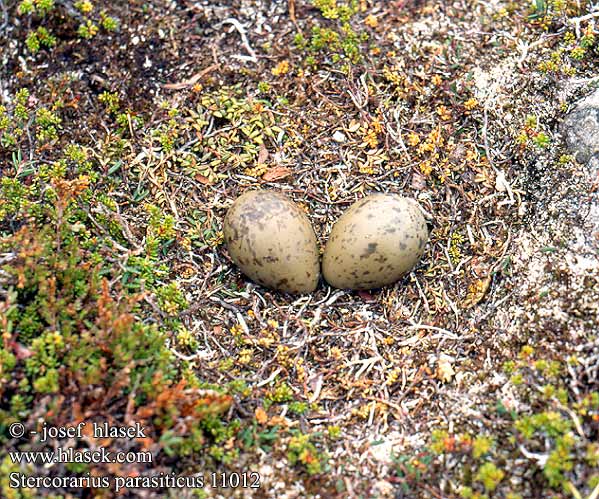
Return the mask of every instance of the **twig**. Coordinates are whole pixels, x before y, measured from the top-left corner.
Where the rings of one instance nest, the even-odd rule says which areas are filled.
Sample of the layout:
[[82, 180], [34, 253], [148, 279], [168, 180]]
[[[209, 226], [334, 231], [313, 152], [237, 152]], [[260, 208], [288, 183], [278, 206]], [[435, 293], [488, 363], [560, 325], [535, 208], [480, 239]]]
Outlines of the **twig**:
[[172, 345], [169, 350], [178, 358], [185, 361], [190, 361], [194, 360], [198, 358], [207, 359], [213, 357], [213, 353], [207, 352], [199, 351], [192, 355], [186, 355], [182, 354], [176, 350]]
[[174, 83], [166, 84], [162, 85], [163, 88], [168, 89], [175, 90], [187, 88], [192, 86], [199, 81], [202, 77], [218, 68], [218, 64], [212, 64], [206, 68], [196, 73], [188, 79], [182, 81], [178, 83]]
[[250, 61], [256, 63], [257, 59], [256, 55], [254, 51], [250, 45], [247, 37], [245, 28], [241, 25], [237, 19], [233, 18], [228, 18], [222, 21], [221, 25], [228, 24], [232, 24], [240, 35], [242, 40], [242, 44], [250, 55], [249, 57], [245, 56], [237, 56], [237, 58]]
[[500, 192], [507, 191], [509, 197], [509, 201], [504, 204], [513, 204], [515, 201], [511, 187], [505, 176], [505, 173], [497, 168], [494, 163], [488, 141], [487, 131], [488, 123], [488, 113], [486, 105], [483, 111], [483, 128], [482, 130], [484, 146], [488, 162], [496, 174], [496, 190]]
[[519, 448], [523, 455], [527, 458], [536, 460], [538, 464], [542, 469], [549, 458], [549, 454], [542, 454], [534, 453], [529, 451], [522, 445], [520, 445]]
[[460, 339], [457, 335], [446, 329], [440, 328], [441, 327], [432, 326], [424, 324], [413, 324], [408, 327], [408, 329], [415, 330], [422, 329], [436, 331], [441, 333], [447, 336], [452, 339]]
[[574, 25], [575, 29], [576, 37], [580, 39], [580, 26], [581, 22], [582, 22], [592, 19], [596, 17], [599, 17], [599, 11], [575, 18], [572, 18], [568, 20], [569, 23]]
[[255, 385], [256, 389], [266, 385], [274, 380], [276, 377], [282, 370], [283, 369], [279, 368], [274, 371], [273, 372], [268, 378], [261, 381]]
[[8, 26], [9, 18], [8, 9], [5, 4], [4, 0], [0, 0], [0, 9], [2, 12], [3, 17], [3, 21], [1, 25], [0, 26], [0, 33], [4, 31], [4, 29]]

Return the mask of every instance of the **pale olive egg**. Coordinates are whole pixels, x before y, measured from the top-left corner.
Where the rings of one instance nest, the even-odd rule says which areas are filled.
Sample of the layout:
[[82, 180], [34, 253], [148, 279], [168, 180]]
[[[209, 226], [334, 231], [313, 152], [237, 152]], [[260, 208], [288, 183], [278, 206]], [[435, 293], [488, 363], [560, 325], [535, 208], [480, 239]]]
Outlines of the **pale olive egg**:
[[379, 288], [393, 283], [415, 266], [423, 254], [428, 238], [428, 230], [424, 216], [415, 200], [392, 194], [374, 194], [366, 197], [350, 206], [334, 225], [324, 252], [322, 266], [323, 276], [329, 284], [337, 288], [362, 290]]
[[233, 261], [247, 277], [259, 284], [277, 290], [292, 293], [306, 293], [314, 291], [319, 281], [319, 253], [316, 236], [308, 217], [295, 203], [283, 194], [268, 190], [253, 190], [243, 194], [235, 201], [226, 214], [223, 232], [229, 254]]

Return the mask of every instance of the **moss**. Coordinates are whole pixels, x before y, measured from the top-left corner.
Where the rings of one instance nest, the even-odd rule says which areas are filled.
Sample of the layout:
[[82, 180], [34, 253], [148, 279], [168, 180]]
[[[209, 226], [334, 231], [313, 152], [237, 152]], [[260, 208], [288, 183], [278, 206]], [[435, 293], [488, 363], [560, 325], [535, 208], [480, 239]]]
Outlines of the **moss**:
[[302, 434], [298, 432], [293, 432], [293, 435], [290, 439], [288, 445], [287, 459], [291, 465], [295, 465], [297, 463], [301, 463], [305, 468], [308, 474], [312, 475], [320, 473], [324, 470], [323, 465], [324, 467], [325, 456], [321, 455], [311, 441], [311, 436], [306, 434]]
[[490, 451], [494, 444], [494, 439], [491, 437], [479, 435], [475, 439], [472, 446], [472, 454], [475, 459], [482, 457]]
[[481, 482], [484, 486], [485, 490], [491, 492], [495, 490], [501, 481], [505, 476], [504, 472], [496, 467], [496, 465], [490, 462], [486, 462], [479, 469], [476, 474], [475, 479]]
[[[518, 497], [517, 491], [511, 489], [510, 479], [529, 475], [537, 471], [541, 473], [545, 481], [542, 487], [549, 494], [562, 490], [571, 490], [573, 482], [586, 474], [584, 470], [597, 461], [597, 450], [594, 444], [589, 445], [574, 427], [574, 421], [583, 426], [592, 421], [599, 394], [591, 392], [574, 404], [563, 381], [564, 363], [551, 359], [540, 358], [532, 347], [526, 346], [520, 350], [519, 360], [508, 362], [508, 372], [512, 373], [512, 383], [517, 378], [515, 385], [516, 393], [530, 408], [524, 411], [507, 411], [499, 399], [498, 406], [503, 408], [495, 418], [496, 433], [474, 435], [473, 439], [467, 435], [457, 435], [442, 429], [432, 431], [428, 446], [422, 453], [430, 452], [439, 459], [439, 465], [451, 456], [458, 466], [440, 473], [450, 472], [457, 483], [461, 496], [465, 498], [483, 497], [491, 492]], [[397, 472], [409, 485], [421, 477], [413, 463], [413, 457], [405, 456]], [[540, 380], [551, 379], [552, 383], [531, 391], [531, 386], [540, 386]], [[536, 461], [528, 456], [531, 451], [545, 458]], [[505, 462], [518, 463], [507, 467], [500, 464]], [[431, 469], [439, 471], [435, 464]], [[523, 460], [522, 452], [528, 458]], [[593, 488], [588, 486], [589, 493]]]
[[[400, 9], [380, 9], [376, 2], [314, 0], [312, 9], [290, 1], [287, 13], [299, 33], [288, 32], [284, 12], [263, 44], [252, 29], [246, 34], [261, 64], [220, 57], [217, 70], [210, 51], [200, 51], [211, 9], [201, 12], [196, 32], [181, 29], [191, 12], [178, 1], [166, 10], [160, 1], [129, 10], [119, 3], [73, 2], [26, 0], [8, 7], [10, 40], [0, 40], [7, 57], [7, 95], [0, 107], [1, 259], [16, 257], [1, 274], [3, 332], [11, 337], [0, 349], [0, 420], [31, 419], [32, 408], [43, 410], [61, 424], [78, 416], [61, 397], [95, 414], [123, 414], [146, 421], [153, 432], [146, 444], [157, 450], [156, 465], [176, 471], [282, 461], [286, 455], [296, 466], [275, 479], [306, 488], [298, 494], [376, 496], [362, 470], [385, 480], [367, 459], [357, 471], [346, 441], [364, 438], [361, 425], [410, 425], [416, 415], [421, 434], [432, 433], [421, 449], [411, 437], [392, 468], [393, 494], [477, 497], [565, 496], [577, 487], [584, 498], [596, 487], [596, 448], [579, 434], [595, 435], [599, 396], [569, 377], [582, 371], [586, 353], [578, 350], [579, 363], [559, 358], [570, 342], [554, 322], [516, 331], [499, 327], [501, 314], [481, 315], [482, 310], [505, 312], [521, 291], [513, 238], [527, 223], [514, 208], [535, 191], [529, 185], [530, 157], [555, 158], [552, 130], [560, 116], [543, 112], [548, 106], [567, 112], [570, 100], [555, 101], [555, 84], [575, 71], [592, 78], [597, 48], [591, 22], [569, 20], [587, 14], [588, 6], [572, 1], [482, 4], [473, 11], [456, 4], [440, 10], [434, 3], [408, 2]], [[342, 306], [324, 307], [319, 294], [293, 311], [286, 297], [261, 293], [231, 271], [219, 224], [231, 197], [240, 189], [278, 186], [305, 200], [318, 222], [328, 223], [351, 197], [369, 189], [410, 191], [434, 207], [436, 228], [430, 241], [430, 260], [400, 287], [365, 296], [343, 295]], [[514, 49], [524, 58], [508, 83], [529, 83], [509, 105], [510, 119], [500, 119], [509, 106], [493, 108], [470, 77], [477, 68], [492, 68], [504, 56], [513, 62]], [[441, 385], [425, 365], [427, 356], [457, 346], [442, 331], [419, 331], [418, 341], [401, 346], [387, 324], [415, 333], [408, 323], [460, 331], [466, 314], [469, 331], [460, 339], [455, 383]], [[355, 332], [366, 317], [377, 325], [371, 339], [382, 364], [356, 365], [352, 355], [373, 355]], [[475, 392], [480, 418], [465, 417], [467, 404], [440, 417], [439, 408]], [[560, 290], [547, 287], [533, 292], [535, 303], [515, 303], [525, 314], [552, 302]], [[346, 411], [346, 418], [320, 435], [309, 431], [326, 411]], [[489, 271], [489, 288], [478, 308], [464, 312], [462, 297], [484, 295], [484, 280], [463, 281]], [[310, 393], [323, 373], [322, 400], [309, 404], [297, 395]], [[495, 170], [505, 172], [516, 202], [506, 202]], [[491, 42], [473, 47], [468, 34], [474, 22]], [[243, 41], [231, 30], [220, 48], [243, 51]], [[551, 164], [553, 171], [574, 171], [575, 165], [565, 155]], [[192, 55], [202, 77], [187, 86], [195, 71], [177, 61]], [[335, 468], [327, 472], [325, 445], [335, 446]], [[344, 130], [345, 144], [329, 141], [335, 129]], [[553, 245], [539, 257], [550, 259], [560, 247]], [[118, 12], [127, 18], [127, 30], [119, 31]], [[415, 31], [435, 27], [425, 42]], [[277, 379], [266, 385], [258, 382], [278, 370]], [[336, 490], [323, 487], [329, 478], [338, 482]], [[272, 181], [279, 170], [288, 176]], [[505, 375], [494, 372], [503, 362]], [[586, 278], [588, 296], [594, 284]]]
[[[118, 298], [113, 297], [107, 280], [102, 278], [94, 249], [85, 249], [87, 233], [81, 230], [73, 231], [69, 220], [87, 218], [81, 207], [88, 192], [89, 178], [68, 178], [64, 165], [48, 169], [44, 180], [38, 179], [45, 192], [51, 192], [35, 217], [24, 217], [24, 222], [18, 231], [0, 240], [1, 251], [10, 251], [17, 258], [2, 270], [12, 279], [12, 289], [0, 305], [0, 324], [9, 345], [14, 345], [17, 331], [20, 348], [18, 358], [12, 350], [0, 349], [0, 378], [4, 382], [8, 373], [18, 384], [10, 382], [10, 391], [0, 391], [3, 407], [10, 406], [9, 419], [26, 419], [40, 403], [47, 408], [48, 422], [60, 425], [74, 419], [71, 396], [92, 405], [100, 412], [128, 400], [138, 419], [146, 420], [156, 438], [163, 435], [168, 448], [185, 455], [207, 449], [210, 443], [233, 437], [238, 426], [225, 423], [218, 418], [230, 405], [230, 396], [216, 392], [206, 395], [196, 388], [185, 389], [185, 381], [173, 355], [165, 344], [165, 331], [157, 326], [134, 320], [139, 310], [139, 297], [127, 294], [117, 287], [112, 290]], [[188, 304], [174, 283], [157, 289], [161, 304], [168, 311], [179, 310]], [[15, 197], [13, 210], [3, 216], [25, 215], [29, 198], [37, 195], [37, 189], [15, 191], [5, 182], [4, 195]], [[170, 441], [168, 435], [180, 415], [189, 411], [195, 416], [187, 437], [177, 440], [177, 432]], [[168, 237], [170, 224], [157, 214], [151, 222], [162, 238]], [[68, 154], [73, 161], [85, 161], [81, 149], [71, 149]], [[29, 445], [25, 438], [18, 445]]]

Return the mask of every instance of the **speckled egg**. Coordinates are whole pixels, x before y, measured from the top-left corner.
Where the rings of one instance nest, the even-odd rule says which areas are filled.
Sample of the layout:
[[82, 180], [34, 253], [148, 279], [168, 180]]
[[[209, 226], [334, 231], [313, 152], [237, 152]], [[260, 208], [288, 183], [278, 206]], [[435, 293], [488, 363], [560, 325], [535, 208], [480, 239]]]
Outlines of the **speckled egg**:
[[424, 216], [415, 200], [392, 194], [374, 194], [366, 197], [350, 206], [334, 225], [324, 252], [322, 266], [323, 276], [329, 284], [337, 288], [362, 290], [379, 288], [393, 283], [415, 266], [423, 254], [428, 237], [428, 230]]
[[223, 231], [230, 257], [245, 275], [258, 284], [277, 290], [292, 293], [306, 293], [314, 291], [318, 283], [319, 275], [319, 254], [316, 236], [308, 217], [295, 203], [283, 194], [268, 190], [253, 190], [242, 194], [234, 203], [226, 214]]

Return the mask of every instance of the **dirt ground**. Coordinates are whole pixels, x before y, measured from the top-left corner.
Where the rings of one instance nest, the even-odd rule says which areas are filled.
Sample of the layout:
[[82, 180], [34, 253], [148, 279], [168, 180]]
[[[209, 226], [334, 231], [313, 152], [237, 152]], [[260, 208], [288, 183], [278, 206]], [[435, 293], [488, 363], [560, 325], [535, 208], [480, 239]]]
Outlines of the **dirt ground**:
[[[0, 104], [25, 86], [38, 106], [62, 99], [60, 136], [47, 146], [32, 141], [21, 153], [32, 169], [55, 160], [68, 143], [85, 145], [99, 174], [119, 178], [102, 193], [115, 204], [88, 207], [104, 235], [117, 223], [122, 258], [115, 279], [123, 277], [128, 256], [142, 254], [148, 233], [148, 202], [174, 220], [174, 243], [159, 258], [165, 269], [156, 282], [177, 286], [187, 306], [170, 308], [155, 292], [145, 298], [146, 317], [185, 329], [168, 340], [177, 358], [212, 387], [242, 380], [248, 388], [236, 394], [227, 418], [251, 421], [274, 439], [221, 464], [223, 470], [260, 472], [261, 489], [205, 489], [205, 497], [397, 497], [476, 498], [597, 497], [599, 452], [595, 443], [599, 434], [599, 248], [597, 166], [576, 162], [564, 145], [559, 125], [578, 100], [596, 88], [597, 53], [592, 35], [597, 12], [579, 2], [411, 1], [204, 1], [94, 2], [119, 22], [118, 29], [83, 40], [77, 32], [83, 14], [70, 2], [57, 2], [57, 10], [43, 19], [17, 14], [17, 2], [0, 2], [7, 17], [0, 29]], [[309, 295], [289, 296], [250, 283], [231, 262], [222, 239], [222, 222], [227, 209], [238, 195], [251, 188], [279, 189], [299, 203], [313, 223], [322, 248], [334, 222], [349, 205], [370, 192], [392, 192], [416, 198], [425, 210], [431, 232], [427, 250], [417, 268], [392, 287], [368, 292], [336, 291], [323, 282]], [[32, 55], [22, 44], [28, 32], [40, 25], [49, 26], [59, 42]], [[14, 176], [12, 150], [0, 148], [4, 174]], [[185, 469], [207, 465], [202, 455], [183, 459]], [[312, 444], [293, 454], [301, 434]], [[189, 491], [171, 491], [169, 497], [197, 497]], [[132, 497], [152, 496], [149, 491], [128, 491]], [[117, 95], [118, 104], [111, 106], [106, 94]]]

